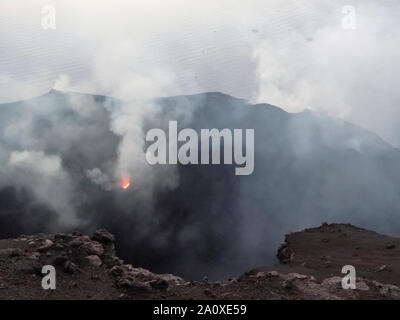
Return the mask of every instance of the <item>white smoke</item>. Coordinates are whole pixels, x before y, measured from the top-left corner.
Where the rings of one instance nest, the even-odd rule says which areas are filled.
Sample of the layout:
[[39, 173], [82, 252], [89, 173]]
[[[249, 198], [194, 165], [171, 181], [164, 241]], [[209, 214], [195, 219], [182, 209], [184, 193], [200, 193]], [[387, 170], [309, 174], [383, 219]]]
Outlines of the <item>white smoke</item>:
[[59, 223], [67, 227], [75, 225], [78, 221], [75, 212], [72, 208], [71, 204], [74, 200], [73, 195], [72, 185], [68, 175], [61, 166], [61, 159], [57, 156], [46, 155], [42, 152], [32, 151], [13, 151], [10, 155], [7, 163], [1, 169], [2, 173], [12, 181], [6, 181], [10, 185], [27, 188], [35, 196], [36, 200], [47, 205], [59, 215]]
[[[400, 77], [400, 59], [398, 43], [400, 36], [398, 25], [398, 10], [393, 10], [399, 5], [393, 2], [380, 3], [368, 1], [354, 1], [354, 6], [357, 22], [355, 30], [342, 29], [343, 9], [344, 2], [336, 1], [325, 1], [319, 6], [311, 1], [313, 10], [306, 13], [298, 28], [294, 28], [296, 19], [291, 16], [283, 17], [280, 23], [284, 30], [272, 34], [260, 35], [253, 41], [255, 56], [258, 64], [257, 71], [258, 85], [254, 101], [268, 102], [282, 107], [291, 112], [297, 112], [306, 109], [321, 111], [350, 121], [376, 132], [393, 144], [399, 146], [399, 132], [393, 118], [398, 118], [397, 101], [400, 97], [392, 79]], [[265, 26], [271, 26], [268, 21]]]
[[[43, 30], [40, 21], [43, 1], [4, 0], [0, 17], [0, 36], [5, 53], [0, 59], [0, 101], [9, 101], [32, 96], [33, 92], [41, 93], [52, 86], [91, 93], [113, 94], [122, 98], [154, 97], [158, 94], [186, 94], [209, 91], [219, 91], [255, 101], [272, 103], [291, 111], [298, 111], [306, 108], [327, 112], [351, 121], [378, 133], [393, 144], [398, 145], [400, 130], [397, 123], [399, 94], [394, 80], [399, 74], [399, 3], [395, 1], [380, 2], [369, 0], [363, 1], [321, 0], [279, 1], [275, 0], [186, 2], [181, 0], [140, 2], [89, 0], [82, 3], [57, 0], [52, 2], [56, 10], [57, 30]], [[356, 9], [357, 27], [354, 31], [342, 29], [343, 6], [351, 4]]]
[[94, 184], [99, 186], [103, 188], [103, 189], [107, 191], [111, 191], [113, 189], [113, 185], [110, 180], [108, 176], [102, 172], [99, 168], [92, 168], [94, 169], [86, 170], [86, 173], [88, 177]]

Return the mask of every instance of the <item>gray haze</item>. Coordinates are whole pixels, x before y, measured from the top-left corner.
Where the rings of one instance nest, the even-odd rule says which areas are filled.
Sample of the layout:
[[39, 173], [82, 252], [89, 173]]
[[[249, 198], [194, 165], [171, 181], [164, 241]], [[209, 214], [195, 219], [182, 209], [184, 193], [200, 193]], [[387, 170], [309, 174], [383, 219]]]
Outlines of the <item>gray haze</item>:
[[[58, 0], [49, 2], [41, 0], [2, 0], [0, 15], [0, 102], [7, 102], [35, 96], [52, 88], [109, 95], [125, 99], [140, 98], [218, 91], [256, 102], [271, 103], [291, 112], [306, 109], [321, 111], [350, 121], [377, 133], [394, 146], [399, 146], [399, 91], [395, 80], [400, 76], [399, 27], [400, 4], [395, 0], [382, 1], [368, 0], [303, 0], [199, 1], [188, 3], [182, 0], [162, 1], [126, 1], [88, 0], [83, 3]], [[57, 30], [43, 30], [41, 23], [41, 7], [46, 4], [55, 5]], [[343, 5], [353, 5], [356, 10], [357, 26], [355, 30], [343, 30]]]
[[[31, 232], [79, 229], [87, 231], [103, 225], [116, 233], [122, 254], [134, 263], [198, 278], [202, 273], [215, 276], [237, 273], [255, 265], [270, 263], [285, 233], [326, 221], [347, 222], [398, 235], [399, 185], [399, 108], [400, 92], [395, 81], [400, 75], [399, 32], [399, 2], [311, 0], [198, 1], [190, 3], [181, 0], [148, 2], [91, 0], [81, 3], [56, 0], [51, 3], [56, 8], [56, 30], [42, 30], [41, 9], [45, 1], [2, 0], [0, 15], [0, 103], [0, 156], [0, 231], [2, 236]], [[144, 156], [146, 130], [155, 127], [167, 128], [167, 119], [178, 121], [181, 128], [255, 128], [256, 168], [252, 176], [237, 178], [231, 166], [148, 166]], [[356, 8], [357, 27], [353, 30], [342, 29], [343, 5], [350, 5]], [[130, 178], [133, 186], [127, 191], [121, 190], [121, 180]], [[66, 94], [61, 91], [85, 92], [97, 95]], [[221, 92], [244, 100], [217, 93], [199, 94], [206, 92]], [[26, 102], [6, 103], [32, 98]]]
[[[42, 231], [73, 230], [91, 231], [99, 227], [106, 227], [116, 234], [120, 254], [130, 262], [162, 272], [173, 272], [192, 278], [198, 278], [207, 275], [215, 278], [238, 274], [252, 267], [274, 262], [276, 250], [286, 233], [326, 222], [345, 222], [395, 235], [400, 233], [397, 222], [400, 208], [400, 152], [373, 133], [349, 123], [310, 111], [292, 114], [267, 104], [249, 105], [244, 101], [220, 93], [131, 101], [130, 105], [151, 105], [153, 111], [141, 117], [141, 122], [131, 122], [127, 132], [115, 130], [116, 119], [131, 119], [120, 114], [126, 102], [105, 97], [52, 91], [47, 94], [24, 102], [0, 105], [0, 132], [1, 190], [0, 231], [2, 236]], [[177, 120], [179, 129], [189, 127], [198, 131], [203, 128], [255, 128], [255, 170], [251, 176], [235, 176], [235, 165], [165, 165], [151, 166], [142, 161], [145, 149], [144, 133], [151, 128], [168, 129], [168, 120]], [[121, 189], [121, 178], [127, 173], [133, 186], [126, 190]], [[126, 162], [125, 155], [135, 155]], [[7, 228], [11, 220], [13, 227]]]

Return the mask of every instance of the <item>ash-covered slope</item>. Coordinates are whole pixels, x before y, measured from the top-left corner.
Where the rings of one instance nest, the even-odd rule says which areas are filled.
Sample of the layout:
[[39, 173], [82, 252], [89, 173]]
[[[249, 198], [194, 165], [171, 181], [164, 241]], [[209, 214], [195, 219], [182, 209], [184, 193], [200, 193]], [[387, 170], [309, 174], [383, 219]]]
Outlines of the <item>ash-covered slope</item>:
[[[70, 225], [83, 231], [92, 231], [98, 227], [106, 227], [116, 235], [120, 255], [129, 262], [149, 268], [157, 272], [170, 272], [191, 278], [198, 278], [207, 275], [215, 278], [238, 274], [256, 265], [265, 265], [274, 261], [276, 248], [286, 232], [328, 221], [344, 221], [390, 234], [398, 234], [398, 218], [400, 202], [400, 153], [371, 132], [342, 121], [311, 112], [291, 114], [268, 104], [248, 105], [245, 101], [218, 93], [211, 93], [155, 99], [154, 108], [138, 123], [134, 121], [123, 123], [125, 130], [114, 130], [119, 118], [125, 115], [124, 102], [106, 97], [53, 91], [35, 99], [0, 106], [0, 236], [15, 236], [22, 233], [68, 230]], [[197, 130], [209, 128], [255, 129], [255, 169], [251, 176], [236, 176], [232, 165], [208, 165], [168, 166], [162, 169], [156, 168], [152, 177], [137, 183], [133, 175], [132, 188], [123, 191], [117, 188], [104, 188], [90, 180], [86, 171], [98, 168], [112, 179], [112, 174], [119, 158], [124, 132], [138, 126], [143, 135], [151, 128], [168, 128], [168, 120], [178, 120], [178, 129], [191, 128]], [[169, 180], [174, 181], [175, 188], [165, 188]], [[130, 106], [141, 106], [142, 101], [130, 102]], [[73, 214], [77, 213], [77, 221], [69, 221]]]

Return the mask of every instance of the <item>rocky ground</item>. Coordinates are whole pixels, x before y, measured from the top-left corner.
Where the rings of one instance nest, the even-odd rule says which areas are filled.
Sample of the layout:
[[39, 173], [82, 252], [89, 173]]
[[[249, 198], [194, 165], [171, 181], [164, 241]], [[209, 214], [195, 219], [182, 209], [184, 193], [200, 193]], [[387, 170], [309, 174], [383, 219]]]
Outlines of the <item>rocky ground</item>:
[[[322, 226], [287, 235], [284, 243], [279, 249], [277, 255], [280, 263], [276, 266], [255, 268], [236, 279], [227, 282], [189, 281], [170, 274], [155, 274], [147, 270], [126, 264], [115, 255], [114, 236], [105, 230], [98, 230], [90, 237], [79, 233], [46, 235], [40, 234], [0, 240], [0, 299], [400, 299], [400, 252], [400, 239], [385, 236], [349, 225], [337, 224], [323, 224]], [[343, 290], [341, 284], [341, 267], [349, 264], [355, 266], [357, 273], [357, 290]], [[57, 273], [55, 290], [43, 290], [41, 284], [42, 276], [41, 271], [43, 265], [54, 265]]]

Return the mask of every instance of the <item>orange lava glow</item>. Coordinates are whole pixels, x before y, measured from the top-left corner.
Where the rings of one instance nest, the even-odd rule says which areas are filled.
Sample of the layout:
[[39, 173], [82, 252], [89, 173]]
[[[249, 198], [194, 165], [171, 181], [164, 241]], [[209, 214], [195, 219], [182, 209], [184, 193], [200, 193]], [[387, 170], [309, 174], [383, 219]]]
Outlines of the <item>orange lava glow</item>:
[[130, 181], [128, 179], [124, 179], [121, 185], [122, 188], [126, 190], [127, 189], [130, 187]]

